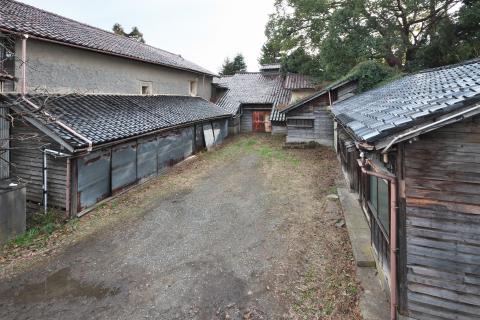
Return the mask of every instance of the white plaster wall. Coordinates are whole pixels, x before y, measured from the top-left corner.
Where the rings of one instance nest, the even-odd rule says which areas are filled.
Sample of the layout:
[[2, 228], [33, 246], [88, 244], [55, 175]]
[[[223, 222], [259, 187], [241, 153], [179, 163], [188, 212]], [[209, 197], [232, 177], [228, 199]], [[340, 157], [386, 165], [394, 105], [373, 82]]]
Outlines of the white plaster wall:
[[[27, 88], [28, 92], [47, 90], [51, 93], [69, 93], [73, 92], [88, 93], [140, 94], [142, 83], [151, 83], [153, 94], [189, 95], [189, 81], [198, 81], [198, 95], [208, 100], [211, 98], [211, 87], [212, 77], [194, 73], [108, 55], [33, 39], [27, 39]], [[20, 80], [15, 88], [19, 91], [21, 80], [21, 41], [17, 41], [16, 50], [17, 61], [16, 66], [16, 75]]]

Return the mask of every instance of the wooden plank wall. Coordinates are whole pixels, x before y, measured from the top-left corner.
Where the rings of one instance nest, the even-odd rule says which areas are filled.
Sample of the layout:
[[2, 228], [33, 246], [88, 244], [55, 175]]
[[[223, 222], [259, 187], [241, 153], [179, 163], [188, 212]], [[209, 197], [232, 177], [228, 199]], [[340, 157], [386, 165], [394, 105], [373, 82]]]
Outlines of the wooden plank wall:
[[[60, 146], [41, 132], [22, 122], [16, 122], [11, 129], [11, 135], [13, 138], [11, 142], [12, 149], [11, 154], [11, 166], [12, 178], [19, 178], [27, 184], [27, 204], [30, 211], [39, 209], [39, 207], [43, 202], [43, 192], [42, 188], [43, 182], [43, 156], [42, 147], [60, 151]], [[64, 209], [65, 207], [66, 183], [66, 158], [55, 158], [52, 156], [48, 156], [47, 167], [48, 165], [48, 198], [49, 206]], [[19, 139], [24, 138], [24, 140]]]
[[420, 137], [419, 141], [405, 145], [406, 238], [407, 246], [407, 295], [409, 316], [416, 319], [479, 319], [480, 315], [480, 116], [435, 131]]
[[338, 98], [336, 101], [338, 102], [346, 99], [354, 95], [357, 88], [357, 83], [355, 82], [351, 82], [346, 84], [345, 85], [340, 87], [336, 90], [336, 94]]
[[323, 95], [318, 98], [297, 109], [293, 110], [287, 114], [287, 118], [301, 118], [308, 119], [306, 118], [314, 119], [314, 128], [300, 128], [291, 126], [287, 126], [287, 142], [302, 142], [315, 141], [323, 145], [329, 146], [333, 146], [333, 134], [334, 136], [333, 120], [328, 107], [329, 104], [328, 95]]
[[240, 129], [241, 133], [252, 132], [253, 128], [252, 110], [243, 110], [243, 113], [241, 117], [240, 124]]

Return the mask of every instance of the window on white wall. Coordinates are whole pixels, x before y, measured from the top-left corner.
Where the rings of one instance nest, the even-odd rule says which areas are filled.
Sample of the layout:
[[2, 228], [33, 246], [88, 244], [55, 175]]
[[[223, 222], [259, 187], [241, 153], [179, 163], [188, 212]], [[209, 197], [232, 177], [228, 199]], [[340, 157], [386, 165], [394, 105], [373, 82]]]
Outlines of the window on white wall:
[[198, 92], [198, 83], [195, 79], [194, 81], [189, 81], [189, 91], [191, 96], [197, 96]]
[[152, 93], [152, 84], [148, 82], [142, 82], [141, 85], [140, 93], [143, 95], [151, 95]]

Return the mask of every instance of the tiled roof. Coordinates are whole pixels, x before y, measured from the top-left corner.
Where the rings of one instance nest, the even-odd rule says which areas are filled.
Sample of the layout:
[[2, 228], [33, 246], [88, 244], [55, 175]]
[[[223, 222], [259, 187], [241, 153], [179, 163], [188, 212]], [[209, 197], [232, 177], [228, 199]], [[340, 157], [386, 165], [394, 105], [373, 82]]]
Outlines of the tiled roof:
[[360, 141], [372, 142], [396, 132], [404, 130], [428, 119], [454, 110], [467, 104], [472, 101], [480, 99], [480, 60], [474, 60], [460, 64], [439, 68], [427, 70], [423, 72], [405, 76], [386, 85], [350, 98], [333, 106], [332, 110], [336, 118]]
[[285, 116], [281, 114], [277, 111], [277, 106], [287, 104], [290, 100], [291, 91], [284, 88], [284, 76], [279, 74], [274, 75], [259, 73], [238, 73], [232, 76], [224, 77], [218, 79], [217, 85], [221, 87], [228, 88], [227, 92], [219, 99], [217, 103], [220, 107], [234, 115], [237, 113], [241, 105], [246, 104], [267, 104], [272, 105], [271, 121], [285, 121]]
[[285, 83], [284, 85], [286, 89], [294, 90], [297, 89], [315, 89], [315, 85], [314, 85], [311, 77], [306, 75], [288, 73], [285, 78]]
[[[49, 95], [34, 94], [26, 95], [27, 99], [40, 107], [44, 107], [47, 112], [79, 133], [93, 141], [93, 146], [121, 139], [132, 137], [153, 131], [179, 125], [211, 119], [231, 116], [229, 114], [214, 104], [198, 97], [177, 96], [143, 95]], [[86, 146], [86, 142], [61, 128], [58, 124], [41, 114], [28, 104], [17, 94], [0, 95], [0, 103], [11, 107], [18, 112], [27, 112], [73, 147], [78, 148]]]
[[25, 33], [38, 38], [52, 40], [81, 47], [92, 50], [138, 60], [146, 62], [199, 73], [213, 75], [213, 73], [183, 58], [179, 55], [168, 52], [113, 33], [75, 21], [25, 4], [10, 0], [0, 0], [0, 29], [21, 33]]

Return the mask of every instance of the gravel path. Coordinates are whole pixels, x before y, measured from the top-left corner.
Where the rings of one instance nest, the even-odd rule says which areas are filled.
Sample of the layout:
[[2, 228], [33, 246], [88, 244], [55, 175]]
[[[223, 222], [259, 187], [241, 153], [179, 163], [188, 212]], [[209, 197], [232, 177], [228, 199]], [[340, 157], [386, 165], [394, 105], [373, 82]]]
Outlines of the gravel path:
[[[273, 172], [268, 172], [265, 158], [258, 152], [242, 152], [205, 169], [205, 173], [191, 184], [177, 186], [167, 195], [154, 200], [147, 211], [137, 217], [92, 234], [31, 270], [0, 283], [0, 319], [257, 319], [278, 319], [287, 317], [290, 308], [283, 292], [277, 276], [283, 268], [299, 265], [291, 248], [305, 253], [307, 239], [288, 236], [292, 219], [292, 207], [289, 202], [278, 198], [280, 192], [305, 193], [305, 190], [289, 189], [288, 184], [271, 186]], [[308, 206], [309, 193], [298, 205]], [[184, 175], [200, 166], [180, 173]]]

